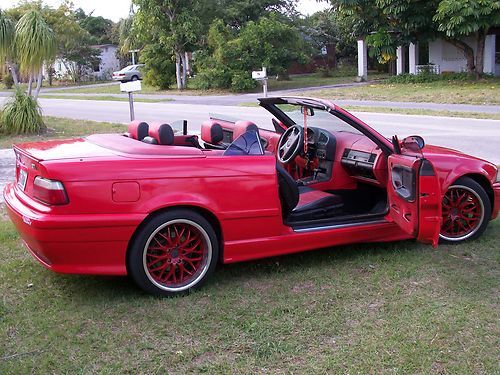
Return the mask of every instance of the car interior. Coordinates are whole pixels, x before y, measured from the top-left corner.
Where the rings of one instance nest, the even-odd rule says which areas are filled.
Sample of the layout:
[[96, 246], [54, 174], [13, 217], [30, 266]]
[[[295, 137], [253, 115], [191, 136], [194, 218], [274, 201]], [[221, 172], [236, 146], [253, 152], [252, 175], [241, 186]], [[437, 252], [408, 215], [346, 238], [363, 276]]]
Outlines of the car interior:
[[[187, 134], [187, 127], [185, 121], [182, 132], [165, 123], [148, 123], [137, 121], [130, 123], [126, 136], [153, 145], [168, 145], [196, 147], [215, 156], [253, 155], [276, 154], [277, 159], [276, 170], [284, 223], [296, 229], [378, 220], [388, 212], [388, 206], [386, 186], [387, 180], [387, 157], [377, 145], [365, 135], [345, 123], [332, 129], [331, 122], [334, 117], [331, 113], [327, 113], [311, 106], [298, 105], [287, 109], [286, 115], [273, 120], [274, 131], [260, 128], [251, 121], [235, 121], [212, 115], [210, 119], [202, 123], [200, 136]], [[280, 110], [277, 106], [272, 111]]]

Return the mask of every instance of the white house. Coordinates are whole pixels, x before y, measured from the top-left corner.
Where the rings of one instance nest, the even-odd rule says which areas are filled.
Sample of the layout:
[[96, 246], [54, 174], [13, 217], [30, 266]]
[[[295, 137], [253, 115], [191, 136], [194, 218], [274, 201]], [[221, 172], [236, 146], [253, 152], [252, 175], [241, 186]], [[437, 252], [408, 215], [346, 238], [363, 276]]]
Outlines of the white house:
[[[418, 43], [412, 43], [407, 47], [398, 47], [397, 52], [396, 70], [398, 74], [408, 73], [417, 74], [423, 66], [430, 66], [438, 74], [445, 72], [461, 72], [466, 71], [466, 60], [463, 52], [451, 44], [442, 39], [437, 39], [428, 43], [428, 61], [422, 61], [419, 58], [419, 52]], [[484, 73], [500, 76], [500, 39], [497, 34], [500, 34], [499, 28], [493, 28], [491, 33], [487, 35], [484, 48]], [[358, 40], [358, 76], [366, 80], [367, 78], [367, 48], [365, 40]], [[473, 49], [476, 56], [477, 46], [474, 37], [468, 37], [463, 39]], [[408, 64], [406, 64], [406, 58], [408, 58]]]
[[[461, 51], [451, 44], [442, 39], [438, 39], [429, 43], [429, 63], [440, 67], [439, 68], [440, 72], [461, 72], [467, 70], [466, 64], [466, 60], [462, 51]], [[486, 36], [484, 51], [484, 73], [496, 75], [500, 75], [500, 62], [496, 56], [500, 56], [498, 52], [500, 45], [500, 39], [497, 44], [497, 36], [493, 34]], [[469, 37], [463, 39], [467, 44], [473, 48], [475, 57], [477, 50], [477, 46], [474, 38]]]
[[114, 71], [120, 70], [120, 62], [116, 55], [117, 50], [119, 46], [112, 44], [105, 44], [101, 45], [96, 45], [91, 47], [101, 50], [100, 58], [100, 62], [99, 66], [94, 67], [93, 76], [99, 79], [110, 79]]
[[[120, 62], [116, 55], [116, 52], [119, 46], [112, 44], [105, 44], [101, 45], [95, 45], [91, 47], [100, 50], [100, 62], [94, 66], [91, 70], [88, 71], [88, 77], [96, 79], [111, 79], [112, 73], [120, 69]], [[56, 59], [54, 64], [55, 76], [58, 77], [64, 77], [68, 75], [68, 66], [71, 62], [60, 59]]]

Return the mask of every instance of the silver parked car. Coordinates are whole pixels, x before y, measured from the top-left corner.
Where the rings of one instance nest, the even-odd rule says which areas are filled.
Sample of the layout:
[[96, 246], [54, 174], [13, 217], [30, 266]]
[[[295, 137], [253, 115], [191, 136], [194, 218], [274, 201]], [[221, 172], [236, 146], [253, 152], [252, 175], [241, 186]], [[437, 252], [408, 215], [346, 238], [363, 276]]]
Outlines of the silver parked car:
[[114, 81], [118, 81], [125, 82], [130, 81], [141, 80], [143, 75], [142, 70], [144, 66], [144, 64], [137, 64], [135, 65], [130, 65], [124, 68], [119, 71], [113, 72], [112, 78]]

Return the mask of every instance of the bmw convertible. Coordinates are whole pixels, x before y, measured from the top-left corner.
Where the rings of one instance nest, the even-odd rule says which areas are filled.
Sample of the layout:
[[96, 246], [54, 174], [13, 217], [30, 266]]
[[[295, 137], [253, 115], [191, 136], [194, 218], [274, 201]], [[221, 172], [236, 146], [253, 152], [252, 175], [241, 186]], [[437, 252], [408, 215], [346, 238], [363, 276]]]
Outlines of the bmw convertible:
[[500, 185], [497, 167], [489, 162], [449, 149], [428, 145], [418, 136], [387, 139], [362, 121], [329, 101], [298, 97], [261, 98], [258, 103], [272, 115], [272, 124], [257, 124], [247, 119], [232, 119], [214, 115], [201, 124], [194, 124], [201, 132], [189, 134], [185, 121], [165, 123], [131, 122], [127, 134], [99, 134], [81, 138], [14, 145], [16, 159], [16, 181], [6, 186], [4, 196], [9, 215], [32, 255], [48, 269], [62, 273], [114, 275], [129, 275], [143, 290], [154, 295], [171, 296], [187, 293], [205, 283], [219, 263], [232, 263], [351, 243], [393, 241], [413, 238], [434, 245], [472, 240], [483, 234], [490, 220], [497, 217], [500, 206]]

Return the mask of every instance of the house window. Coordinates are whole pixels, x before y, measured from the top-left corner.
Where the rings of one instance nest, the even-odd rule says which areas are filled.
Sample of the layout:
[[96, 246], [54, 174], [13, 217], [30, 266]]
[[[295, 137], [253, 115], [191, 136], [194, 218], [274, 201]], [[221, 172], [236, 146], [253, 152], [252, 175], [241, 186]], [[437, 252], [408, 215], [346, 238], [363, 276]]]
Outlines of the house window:
[[99, 62], [95, 62], [97, 63], [93, 63], [93, 71], [96, 72], [100, 72], [100, 66]]

